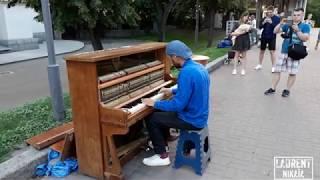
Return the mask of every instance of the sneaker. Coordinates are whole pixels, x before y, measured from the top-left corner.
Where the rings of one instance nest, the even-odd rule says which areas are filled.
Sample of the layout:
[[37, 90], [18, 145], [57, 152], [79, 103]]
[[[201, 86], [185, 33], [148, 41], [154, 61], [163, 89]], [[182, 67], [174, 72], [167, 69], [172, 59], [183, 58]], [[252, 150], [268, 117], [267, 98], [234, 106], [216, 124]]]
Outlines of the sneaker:
[[241, 75], [245, 75], [246, 73], [244, 69], [241, 70]]
[[282, 96], [283, 97], [288, 97], [290, 95], [290, 91], [286, 89], [284, 91], [283, 89]]
[[271, 88], [270, 88], [263, 93], [266, 95], [274, 94], [275, 92], [275, 90]]
[[260, 64], [259, 64], [253, 69], [258, 70], [262, 69], [262, 65]]
[[170, 165], [170, 161], [169, 157], [164, 158], [162, 159], [159, 154], [156, 154], [148, 158], [144, 158], [143, 160], [143, 164], [147, 166], [166, 166]]
[[274, 73], [275, 71], [275, 67], [272, 67], [271, 72]]
[[232, 74], [232, 75], [236, 75], [237, 74], [237, 70], [235, 69], [233, 69]]

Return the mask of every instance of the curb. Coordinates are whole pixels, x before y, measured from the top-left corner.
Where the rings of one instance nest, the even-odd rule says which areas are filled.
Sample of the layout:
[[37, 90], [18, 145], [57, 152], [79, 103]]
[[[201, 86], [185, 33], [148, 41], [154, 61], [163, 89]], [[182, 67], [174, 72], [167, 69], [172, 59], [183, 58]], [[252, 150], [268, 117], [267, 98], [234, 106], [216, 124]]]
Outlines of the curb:
[[[0, 164], [0, 180], [5, 179], [9, 180], [14, 179], [30, 179], [33, 175], [36, 165], [47, 162], [47, 158], [48, 148], [39, 151], [30, 146], [26, 148], [22, 152], [8, 160]], [[228, 55], [224, 55], [211, 62], [206, 65], [206, 68], [208, 71], [210, 73], [219, 68], [224, 64], [224, 61], [227, 56]]]
[[225, 56], [222, 56], [211, 62], [206, 65], [206, 68], [209, 72], [210, 73], [219, 68], [224, 64], [224, 61], [227, 57], [227, 55], [223, 55]]
[[[20, 58], [13, 60], [8, 60], [4, 62], [0, 61], [0, 66], [3, 65], [11, 64], [16, 63], [32, 60], [34, 60], [42, 58], [46, 58], [48, 57], [48, 53], [45, 53], [45, 54], [37, 56], [35, 56], [28, 58]], [[55, 48], [55, 57], [61, 55], [63, 55], [76, 52], [83, 49], [85, 46], [85, 44], [83, 42], [79, 41], [77, 41], [81, 43], [81, 46], [68, 51], [66, 51], [58, 52]], [[4, 55], [6, 54], [1, 54]], [[18, 50], [17, 52], [19, 52]]]
[[47, 160], [47, 155], [48, 149], [46, 149], [39, 151], [35, 149], [32, 147], [27, 147], [23, 152], [0, 164], [0, 170], [1, 168], [0, 175], [0, 179], [6, 179], [10, 180], [15, 179], [30, 179], [33, 175], [36, 165], [43, 163]]

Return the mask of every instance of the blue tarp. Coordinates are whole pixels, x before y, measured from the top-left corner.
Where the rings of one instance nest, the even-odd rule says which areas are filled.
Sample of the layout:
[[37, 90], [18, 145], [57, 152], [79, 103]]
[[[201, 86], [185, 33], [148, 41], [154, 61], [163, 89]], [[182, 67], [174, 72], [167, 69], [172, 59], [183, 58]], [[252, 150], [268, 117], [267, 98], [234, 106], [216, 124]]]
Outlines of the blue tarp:
[[48, 162], [43, 164], [38, 165], [35, 170], [35, 175], [38, 176], [47, 176], [60, 177], [64, 177], [77, 170], [78, 169], [78, 165], [77, 160], [73, 158], [69, 158], [64, 161], [61, 161], [57, 159], [60, 157], [60, 153], [51, 149], [50, 149], [48, 153]]

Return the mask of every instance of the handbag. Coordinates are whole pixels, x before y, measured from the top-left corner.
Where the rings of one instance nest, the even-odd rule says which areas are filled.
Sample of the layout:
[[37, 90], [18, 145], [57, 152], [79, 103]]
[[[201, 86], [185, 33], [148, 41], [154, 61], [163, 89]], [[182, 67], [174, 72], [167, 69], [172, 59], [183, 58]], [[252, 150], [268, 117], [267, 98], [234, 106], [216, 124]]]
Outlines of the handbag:
[[290, 43], [288, 50], [288, 57], [292, 58], [292, 60], [300, 60], [305, 58], [308, 54], [306, 46], [305, 46], [302, 44], [292, 44], [292, 38], [293, 30], [291, 26], [290, 28], [290, 41], [289, 45]]

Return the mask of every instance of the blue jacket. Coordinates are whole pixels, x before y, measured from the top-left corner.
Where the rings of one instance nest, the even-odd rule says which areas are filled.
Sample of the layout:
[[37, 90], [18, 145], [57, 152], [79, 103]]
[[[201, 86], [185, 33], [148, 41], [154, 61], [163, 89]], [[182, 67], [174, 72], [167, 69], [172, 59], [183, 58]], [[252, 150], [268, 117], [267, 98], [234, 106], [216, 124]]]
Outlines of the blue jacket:
[[209, 110], [209, 92], [210, 80], [208, 72], [201, 64], [197, 63], [190, 59], [185, 61], [185, 62], [179, 74], [178, 79], [178, 88], [172, 91], [174, 95], [172, 99], [168, 100], [164, 100], [155, 102], [154, 108], [164, 111], [176, 112], [178, 113], [178, 117], [188, 123], [189, 123], [198, 128], [202, 128], [207, 125]]

